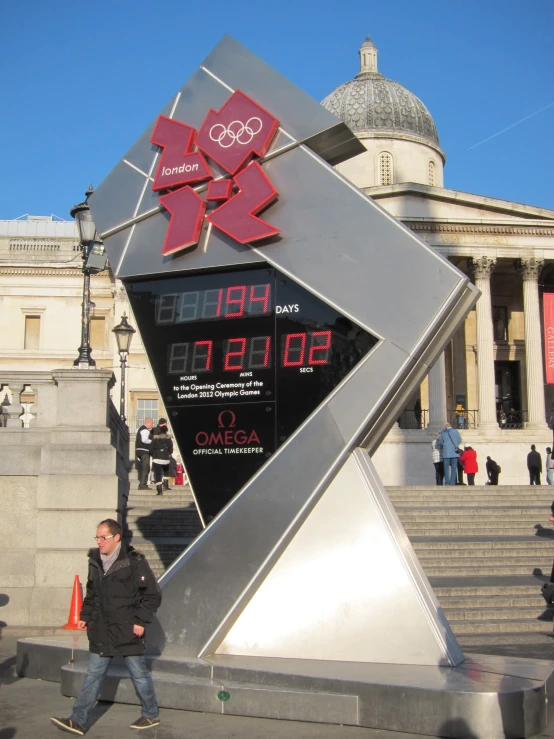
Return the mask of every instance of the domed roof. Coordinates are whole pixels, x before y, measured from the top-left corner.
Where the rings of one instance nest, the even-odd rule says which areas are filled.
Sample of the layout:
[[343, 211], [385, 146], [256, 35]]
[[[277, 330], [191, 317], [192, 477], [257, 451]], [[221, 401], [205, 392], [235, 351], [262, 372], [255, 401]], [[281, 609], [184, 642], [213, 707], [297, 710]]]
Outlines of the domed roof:
[[392, 137], [406, 138], [430, 144], [442, 153], [435, 124], [429, 111], [419, 98], [399, 83], [386, 78], [377, 71], [377, 49], [368, 36], [359, 51], [361, 66], [361, 71], [354, 79], [339, 86], [321, 102], [324, 107], [339, 118], [356, 134], [372, 133], [381, 136], [388, 134]]

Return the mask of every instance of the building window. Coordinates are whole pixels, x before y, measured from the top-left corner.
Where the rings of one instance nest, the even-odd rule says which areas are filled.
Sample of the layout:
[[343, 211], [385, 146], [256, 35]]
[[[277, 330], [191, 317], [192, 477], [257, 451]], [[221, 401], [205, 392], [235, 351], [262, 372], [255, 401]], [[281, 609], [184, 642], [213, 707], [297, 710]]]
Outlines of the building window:
[[92, 350], [105, 350], [105, 317], [92, 317], [90, 323], [90, 335], [89, 342]]
[[151, 417], [156, 425], [158, 418], [158, 399], [137, 399], [137, 411], [136, 426], [137, 430], [144, 422], [145, 418]]
[[392, 155], [387, 152], [382, 152], [379, 156], [379, 185], [393, 185], [393, 162]]
[[40, 325], [40, 316], [26, 315], [25, 320], [24, 349], [39, 349]]
[[430, 159], [428, 166], [428, 184], [431, 186], [435, 186], [436, 182], [436, 166], [434, 161]]

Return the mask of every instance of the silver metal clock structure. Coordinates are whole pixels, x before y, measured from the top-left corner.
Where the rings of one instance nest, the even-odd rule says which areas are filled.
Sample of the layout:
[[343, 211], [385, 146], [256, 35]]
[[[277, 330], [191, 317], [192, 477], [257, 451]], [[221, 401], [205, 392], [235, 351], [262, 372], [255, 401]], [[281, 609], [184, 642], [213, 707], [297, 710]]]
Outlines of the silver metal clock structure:
[[[152, 143], [155, 120], [88, 200], [115, 275], [123, 280], [207, 528], [162, 576], [163, 603], [149, 645], [155, 660], [160, 705], [240, 714], [324, 721], [451, 736], [530, 736], [546, 722], [545, 696], [551, 673], [538, 663], [463, 656], [371, 462], [371, 456], [478, 297], [468, 278], [341, 176], [331, 166], [361, 152], [361, 144], [342, 122], [230, 37], [226, 35], [161, 113], [169, 131], [177, 121], [200, 132], [186, 156], [206, 157], [159, 169], [164, 148]], [[267, 189], [267, 205], [238, 226], [259, 229], [257, 218], [272, 228], [268, 238], [241, 243], [232, 236], [239, 201], [251, 197], [249, 178], [258, 178], [255, 193]], [[228, 157], [262, 137], [267, 113], [278, 121], [269, 144], [233, 170]], [[216, 119], [238, 91], [263, 110], [247, 119]], [[179, 211], [164, 207], [165, 190], [152, 187], [159, 173], [188, 189]], [[62, 690], [76, 693], [81, 675], [78, 662], [62, 669]], [[198, 211], [193, 237], [174, 238], [177, 218]], [[206, 163], [213, 176], [209, 182], [184, 182]], [[130, 692], [121, 684], [115, 699], [127, 700]], [[217, 701], [218, 689], [230, 694], [228, 702]], [[169, 237], [171, 252], [161, 253]]]

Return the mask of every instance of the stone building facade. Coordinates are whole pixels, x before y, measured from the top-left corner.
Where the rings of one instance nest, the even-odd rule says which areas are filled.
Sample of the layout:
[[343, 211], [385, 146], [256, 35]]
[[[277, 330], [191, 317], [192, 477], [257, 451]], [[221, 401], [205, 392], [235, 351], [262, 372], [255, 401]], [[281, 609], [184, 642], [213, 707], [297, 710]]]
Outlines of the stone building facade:
[[[83, 291], [82, 260], [75, 223], [48, 216], [27, 216], [13, 221], [0, 221], [0, 373], [15, 377], [19, 371], [47, 371], [70, 368], [78, 355], [81, 332], [81, 307]], [[92, 355], [98, 368], [112, 370], [119, 383], [120, 363], [113, 328], [118, 324], [123, 313], [131, 314], [123, 286], [116, 282], [109, 269], [91, 277], [91, 299], [92, 303], [91, 336]], [[127, 378], [127, 415], [132, 427], [145, 415], [159, 414], [159, 397], [139, 333], [132, 341]], [[30, 411], [33, 400], [33, 387], [26, 387], [21, 398], [26, 411]], [[23, 388], [7, 386], [1, 389], [0, 403], [8, 395], [8, 401], [13, 402], [13, 392], [19, 393]], [[119, 385], [112, 389], [113, 402], [119, 407]], [[27, 423], [30, 417], [27, 413], [24, 419]]]
[[[548, 425], [554, 404], [554, 386], [545, 385], [544, 354], [541, 305], [543, 292], [554, 292], [554, 211], [445, 188], [442, 170], [447, 157], [441, 149], [435, 124], [425, 105], [409, 90], [378, 73], [377, 49], [368, 36], [360, 49], [360, 71], [351, 81], [337, 87], [321, 103], [338, 116], [355, 132], [368, 151], [338, 166], [339, 170], [385, 209], [412, 229], [416, 234], [472, 278], [482, 296], [414, 397], [376, 458], [385, 482], [392, 484], [413, 484], [430, 481], [429, 441], [446, 420], [464, 430], [464, 442], [480, 445], [481, 459], [492, 452], [504, 462], [504, 481], [527, 482], [525, 459], [531, 437], [539, 445], [552, 439]], [[418, 456], [412, 448], [409, 463], [398, 454], [398, 445], [425, 445]]]

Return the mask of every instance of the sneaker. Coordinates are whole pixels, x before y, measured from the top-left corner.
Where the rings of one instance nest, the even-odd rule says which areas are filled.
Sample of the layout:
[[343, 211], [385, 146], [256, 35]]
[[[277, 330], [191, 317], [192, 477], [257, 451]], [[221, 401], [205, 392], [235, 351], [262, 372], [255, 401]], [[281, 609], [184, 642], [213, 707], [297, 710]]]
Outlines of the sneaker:
[[50, 720], [52, 724], [61, 730], [70, 733], [77, 735], [83, 736], [85, 733], [85, 731], [80, 725], [70, 718], [65, 719], [52, 717]]
[[130, 726], [130, 728], [135, 729], [145, 729], [157, 726], [161, 723], [160, 722], [159, 717], [154, 719], [149, 718], [142, 715], [140, 718], [133, 722]]

